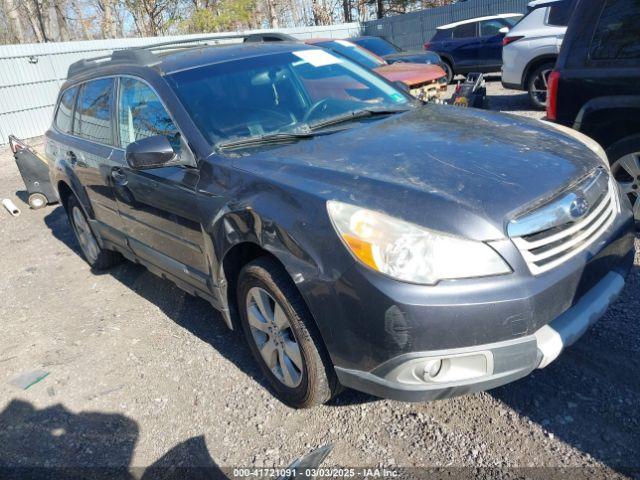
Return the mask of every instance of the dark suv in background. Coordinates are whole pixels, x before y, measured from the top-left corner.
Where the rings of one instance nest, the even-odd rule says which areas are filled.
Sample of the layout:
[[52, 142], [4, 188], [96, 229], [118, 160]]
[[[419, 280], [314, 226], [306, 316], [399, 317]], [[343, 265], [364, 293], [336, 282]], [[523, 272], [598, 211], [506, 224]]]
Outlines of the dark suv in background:
[[549, 364], [599, 318], [623, 287], [634, 258], [632, 224], [628, 204], [610, 178], [604, 155], [571, 129], [568, 136], [552, 124], [472, 109], [424, 104], [373, 72], [329, 51], [303, 44], [283, 41], [188, 47], [180, 43], [116, 52], [107, 59], [74, 63], [59, 96], [53, 123], [45, 137], [51, 177], [85, 258], [94, 269], [109, 268], [125, 257], [213, 304], [229, 327], [242, 330], [250, 349], [280, 400], [299, 408], [327, 402], [342, 385], [380, 396], [412, 401], [436, 399], [491, 388], [513, 381]]
[[580, 0], [571, 19], [557, 63], [549, 79], [549, 100], [547, 110], [548, 119], [573, 128], [593, 138], [606, 149], [614, 177], [618, 180], [621, 189], [631, 200], [636, 221], [640, 220], [640, 0]]
[[430, 41], [424, 44], [424, 49], [436, 52], [442, 59], [452, 73], [451, 76], [473, 72], [487, 73], [500, 71], [502, 64], [502, 45], [506, 32], [515, 25], [522, 15], [517, 13], [509, 13], [465, 20], [438, 27], [436, 32]]

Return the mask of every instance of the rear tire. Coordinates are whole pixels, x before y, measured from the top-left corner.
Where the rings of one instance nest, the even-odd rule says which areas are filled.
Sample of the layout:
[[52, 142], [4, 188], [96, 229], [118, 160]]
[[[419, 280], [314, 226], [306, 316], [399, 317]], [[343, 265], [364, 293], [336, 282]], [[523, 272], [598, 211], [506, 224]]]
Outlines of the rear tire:
[[246, 265], [240, 273], [237, 288], [238, 308], [242, 328], [253, 355], [270, 384], [276, 396], [284, 403], [295, 408], [309, 408], [329, 401], [338, 390], [337, 381], [332, 365], [325, 352], [323, 344], [310, 313], [297, 289], [287, 273], [276, 261], [268, 257], [261, 257]]
[[101, 248], [94, 233], [91, 229], [89, 222], [83, 210], [75, 196], [71, 195], [66, 202], [66, 211], [73, 231], [83, 253], [85, 259], [92, 269], [99, 270], [106, 270], [122, 262], [123, 258], [119, 253]]
[[617, 182], [620, 189], [630, 200], [633, 210], [636, 225], [640, 224], [640, 136], [636, 136], [619, 141], [608, 149], [607, 153], [611, 166], [612, 175]]
[[42, 208], [46, 206], [48, 202], [46, 196], [41, 193], [34, 193], [28, 196], [28, 203], [31, 209], [36, 210]]
[[538, 110], [546, 110], [548, 86], [548, 79], [549, 75], [553, 69], [555, 64], [549, 62], [537, 67], [530, 75], [527, 81], [527, 89], [531, 105]]

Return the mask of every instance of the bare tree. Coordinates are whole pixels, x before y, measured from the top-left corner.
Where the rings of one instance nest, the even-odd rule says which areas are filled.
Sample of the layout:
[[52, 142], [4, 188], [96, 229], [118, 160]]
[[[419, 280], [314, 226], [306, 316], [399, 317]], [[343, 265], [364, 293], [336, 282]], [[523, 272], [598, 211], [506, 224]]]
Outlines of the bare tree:
[[19, 43], [24, 43], [26, 39], [25, 33], [21, 21], [19, 7], [15, 4], [13, 0], [5, 0], [3, 7], [4, 13], [9, 22], [10, 34], [15, 41]]

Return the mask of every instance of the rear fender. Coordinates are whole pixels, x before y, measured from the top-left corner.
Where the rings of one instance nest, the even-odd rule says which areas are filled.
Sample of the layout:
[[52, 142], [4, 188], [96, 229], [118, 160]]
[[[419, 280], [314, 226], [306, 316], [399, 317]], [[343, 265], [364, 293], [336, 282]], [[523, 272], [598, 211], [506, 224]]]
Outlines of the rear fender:
[[605, 149], [620, 140], [640, 132], [636, 121], [640, 116], [640, 96], [630, 96], [611, 96], [595, 98], [584, 105], [579, 112], [574, 123], [573, 128], [591, 137], [602, 145]]

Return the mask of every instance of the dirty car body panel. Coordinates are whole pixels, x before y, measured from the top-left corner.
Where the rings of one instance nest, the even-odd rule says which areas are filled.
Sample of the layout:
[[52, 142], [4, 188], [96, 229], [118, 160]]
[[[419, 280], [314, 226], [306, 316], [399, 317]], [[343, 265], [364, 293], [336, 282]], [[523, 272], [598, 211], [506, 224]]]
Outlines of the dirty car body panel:
[[[390, 95], [407, 107], [405, 112], [358, 118], [301, 138], [222, 149], [204, 134], [202, 108], [225, 120], [227, 112], [216, 109], [215, 99], [192, 87], [239, 62], [268, 62], [267, 57], [315, 50], [308, 45], [280, 43], [191, 49], [167, 55], [155, 66], [108, 65], [69, 80], [62, 90], [98, 77], [134, 76], [153, 88], [179, 129], [184, 146], [194, 156], [195, 166], [173, 166], [135, 172], [128, 167], [117, 137], [108, 161], [98, 162], [91, 174], [103, 182], [104, 196], [116, 203], [118, 225], [103, 226], [87, 183], [65, 153], [81, 146], [74, 132], [62, 132], [54, 125], [47, 133], [52, 178], [62, 198], [69, 190], [79, 198], [102, 244], [138, 261], [192, 293], [207, 299], [222, 312], [229, 327], [235, 326], [234, 279], [225, 260], [245, 245], [274, 257], [285, 268], [308, 307], [341, 383], [380, 396], [412, 401], [435, 399], [495, 387], [523, 376], [553, 358], [601, 314], [619, 290], [633, 261], [632, 221], [628, 206], [615, 189], [605, 192], [611, 213], [596, 235], [559, 266], [536, 275], [508, 232], [510, 224], [530, 222], [530, 215], [581, 189], [586, 179], [596, 177], [607, 184], [608, 171], [600, 157], [581, 142], [539, 122], [499, 114], [435, 105], [418, 105], [399, 89]], [[509, 267], [509, 274], [443, 281], [430, 285], [401, 281], [365, 266], [345, 247], [328, 212], [326, 203], [338, 201], [491, 247]], [[274, 83], [289, 77], [275, 71], [271, 76], [255, 75], [253, 98], [273, 90]], [[424, 380], [413, 373], [441, 360], [444, 381]], [[474, 378], [455, 377], [464, 366], [480, 373]], [[280, 109], [283, 95], [275, 95]]]

